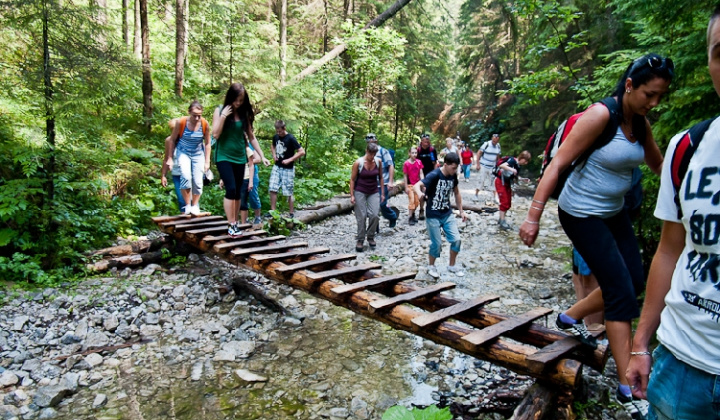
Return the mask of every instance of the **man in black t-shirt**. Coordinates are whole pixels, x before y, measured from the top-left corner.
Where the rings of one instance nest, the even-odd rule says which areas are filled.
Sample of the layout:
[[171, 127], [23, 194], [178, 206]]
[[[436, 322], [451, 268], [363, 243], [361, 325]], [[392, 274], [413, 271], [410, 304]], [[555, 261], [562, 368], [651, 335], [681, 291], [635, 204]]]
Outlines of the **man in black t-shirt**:
[[[423, 165], [423, 175], [425, 177], [437, 167], [437, 153], [434, 147], [430, 143], [430, 135], [424, 132], [421, 136], [420, 146], [417, 150], [417, 159], [421, 161]], [[425, 220], [425, 212], [424, 199], [420, 197], [419, 208], [419, 220]]]
[[276, 134], [273, 138], [271, 150], [275, 164], [272, 169], [269, 184], [270, 200], [271, 210], [276, 210], [277, 193], [281, 187], [284, 196], [288, 197], [289, 212], [290, 218], [294, 217], [294, 201], [293, 197], [294, 181], [295, 174], [294, 169], [294, 162], [305, 154], [304, 150], [293, 135], [287, 132], [285, 124], [283, 120], [277, 120], [275, 124]]

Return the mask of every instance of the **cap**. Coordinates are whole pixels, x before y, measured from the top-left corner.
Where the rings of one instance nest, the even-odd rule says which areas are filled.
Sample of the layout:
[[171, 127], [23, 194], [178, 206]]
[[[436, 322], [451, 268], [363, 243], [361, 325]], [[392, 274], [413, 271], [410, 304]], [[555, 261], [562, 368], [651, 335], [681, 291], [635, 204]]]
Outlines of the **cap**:
[[377, 140], [376, 135], [373, 133], [368, 133], [366, 136], [366, 141]]
[[430, 138], [430, 135], [428, 133], [424, 133], [420, 135], [421, 139], [424, 138]]

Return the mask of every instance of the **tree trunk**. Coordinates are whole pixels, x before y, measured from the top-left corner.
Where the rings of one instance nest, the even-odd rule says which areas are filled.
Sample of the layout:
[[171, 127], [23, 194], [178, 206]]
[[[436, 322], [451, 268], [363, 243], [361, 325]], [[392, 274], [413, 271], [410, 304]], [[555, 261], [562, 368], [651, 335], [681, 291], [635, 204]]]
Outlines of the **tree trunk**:
[[[328, 0], [324, 0], [323, 28], [323, 55], [327, 54], [328, 44]], [[327, 108], [326, 100], [327, 92], [326, 79], [327, 78], [323, 77], [323, 108]]]
[[144, 121], [145, 127], [148, 132], [151, 130], [153, 111], [152, 97], [153, 91], [153, 86], [151, 74], [149, 35], [148, 17], [147, 10], [147, 0], [139, 0], [140, 6], [140, 14], [142, 41], [142, 87], [144, 111]]
[[184, 51], [183, 58], [184, 56], [185, 65], [187, 65], [189, 57], [189, 43], [190, 23], [189, 25], [190, 19], [189, 6], [190, 0], [184, 0], [185, 5], [184, 14], [185, 20], [184, 43]]
[[134, 56], [138, 59], [142, 59], [142, 53], [141, 30], [141, 25], [140, 0], [134, 0], [134, 35], [133, 52]]
[[[315, 73], [323, 66], [344, 52], [348, 47], [344, 44], [339, 44], [323, 57], [315, 61], [304, 70], [293, 78], [293, 82], [298, 82], [310, 75]], [[393, 5], [366, 25], [364, 28], [379, 27], [396, 14], [400, 10], [412, 0], [397, 0]]]
[[187, 16], [185, 13], [185, 5], [188, 0], [176, 0], [176, 48], [175, 71], [175, 95], [181, 98], [183, 95], [184, 71], [186, 45], [187, 41], [185, 38], [187, 22]]
[[130, 37], [128, 21], [128, 0], [122, 0], [122, 30], [123, 42], [126, 48], [130, 49]]
[[[54, 90], [52, 83], [50, 59], [49, 34], [49, 19], [48, 0], [43, 2], [42, 28], [43, 56], [43, 68], [44, 98], [46, 125], [46, 136], [49, 147], [49, 153], [45, 169], [46, 176], [45, 185], [46, 197], [43, 203], [43, 207], [50, 208], [54, 199], [54, 181], [55, 159], [55, 143], [56, 133], [55, 129], [54, 106], [53, 100]], [[49, 226], [55, 226], [51, 222]]]
[[[107, 0], [93, 0], [93, 5], [95, 9], [95, 20], [99, 26], [105, 28], [107, 24], [107, 15], [106, 11], [107, 7]], [[96, 38], [97, 42], [102, 45], [106, 45], [106, 38], [104, 34], [104, 30], [102, 30], [97, 33]]]
[[287, 0], [280, 0], [279, 16], [280, 44], [280, 83], [282, 87], [286, 82], [286, 75], [287, 43]]

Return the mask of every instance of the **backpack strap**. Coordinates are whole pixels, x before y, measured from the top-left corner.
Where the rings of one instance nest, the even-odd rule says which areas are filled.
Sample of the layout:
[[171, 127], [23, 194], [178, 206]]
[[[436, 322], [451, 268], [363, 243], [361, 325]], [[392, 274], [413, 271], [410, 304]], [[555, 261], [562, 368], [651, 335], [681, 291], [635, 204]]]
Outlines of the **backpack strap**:
[[699, 122], [693, 126], [685, 133], [677, 144], [671, 158], [671, 180], [674, 190], [674, 200], [678, 210], [678, 218], [682, 219], [682, 213], [679, 190], [688, 169], [690, 160], [696, 151], [706, 132], [718, 116]]
[[[178, 121], [179, 126], [180, 124], [178, 137], [176, 140], [176, 144], [182, 136], [186, 127], [187, 121], [187, 116], [182, 116]], [[208, 122], [205, 118], [201, 118], [201, 124], [203, 136], [205, 135], [209, 128]]]

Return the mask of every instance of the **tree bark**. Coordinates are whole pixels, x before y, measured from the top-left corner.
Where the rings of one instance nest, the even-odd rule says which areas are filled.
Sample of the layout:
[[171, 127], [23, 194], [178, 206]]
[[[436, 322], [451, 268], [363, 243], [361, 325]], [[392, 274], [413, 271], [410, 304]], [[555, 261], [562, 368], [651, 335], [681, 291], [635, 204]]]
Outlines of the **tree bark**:
[[144, 122], [146, 130], [150, 132], [152, 123], [153, 109], [152, 98], [153, 90], [153, 86], [151, 74], [150, 51], [149, 38], [149, 31], [147, 9], [147, 0], [139, 0], [140, 4], [140, 16], [142, 40], [142, 87], [144, 111]]
[[176, 0], [176, 48], [175, 71], [175, 95], [181, 98], [183, 94], [185, 55], [187, 39], [185, 38], [187, 22], [187, 16], [185, 13], [185, 5], [188, 0]]
[[141, 240], [128, 244], [115, 246], [93, 251], [88, 254], [90, 256], [103, 256], [101, 257], [109, 256], [114, 257], [123, 256], [157, 250], [163, 246], [172, 242], [172, 239], [168, 234], [154, 240]]
[[118, 269], [135, 266], [146, 265], [152, 263], [156, 263], [161, 261], [163, 256], [163, 251], [154, 251], [140, 254], [133, 254], [106, 259], [90, 264], [85, 265], [87, 270], [94, 273], [99, 273], [107, 271], [113, 268], [118, 268]]
[[280, 45], [280, 83], [282, 87], [286, 84], [287, 50], [287, 0], [280, 0], [279, 17]]
[[128, 21], [128, 0], [122, 0], [122, 30], [123, 42], [126, 48], [130, 49], [130, 37]]
[[[298, 82], [310, 75], [316, 72], [323, 66], [344, 52], [348, 47], [344, 44], [339, 44], [324, 56], [314, 62], [304, 70], [293, 78], [293, 82]], [[368, 29], [372, 27], [379, 27], [396, 14], [400, 10], [412, 0], [397, 0], [393, 5], [366, 25], [364, 28]]]
[[[54, 89], [52, 83], [52, 79], [50, 59], [49, 34], [49, 9], [48, 0], [43, 1], [42, 27], [43, 59], [44, 107], [45, 105], [46, 131], [46, 137], [49, 147], [49, 153], [45, 169], [46, 173], [45, 187], [46, 197], [43, 201], [43, 207], [50, 206], [54, 199], [55, 144], [56, 137], [54, 111]], [[55, 226], [51, 222], [49, 226]]]
[[133, 52], [134, 56], [138, 59], [142, 59], [142, 53], [141, 30], [141, 25], [140, 0], [134, 0], [134, 35]]

